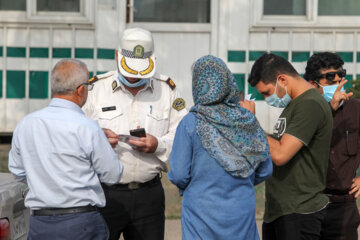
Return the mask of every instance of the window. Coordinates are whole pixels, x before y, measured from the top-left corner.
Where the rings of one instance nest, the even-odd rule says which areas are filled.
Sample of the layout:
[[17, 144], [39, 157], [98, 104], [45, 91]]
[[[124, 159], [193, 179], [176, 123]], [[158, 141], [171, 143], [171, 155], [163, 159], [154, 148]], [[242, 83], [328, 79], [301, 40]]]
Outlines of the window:
[[360, 24], [360, 0], [251, 0], [252, 14], [252, 26], [255, 27], [257, 26], [262, 27], [266, 26], [271, 27], [326, 27], [330, 26], [335, 27], [358, 27]]
[[358, 0], [343, 0], [339, 1], [329, 0], [318, 0], [318, 15], [321, 16], [359, 16], [360, 14], [360, 1]]
[[193, 23], [210, 23], [210, 0], [170, 0], [133, 0], [133, 22], [152, 22]]
[[94, 23], [94, 10], [95, 0], [0, 0], [0, 22], [33, 22], [56, 23]]
[[264, 5], [263, 12], [264, 10], [264, 15], [306, 15], [306, 1], [304, 0], [267, 0], [265, 2], [264, 0]]
[[37, 0], [37, 10], [38, 12], [42, 11], [53, 12], [80, 12], [80, 0], [64, 0], [58, 1], [60, 0], [55, 1], [51, 0]]
[[1, 0], [0, 3], [0, 11], [25, 11], [26, 9], [26, 0]]

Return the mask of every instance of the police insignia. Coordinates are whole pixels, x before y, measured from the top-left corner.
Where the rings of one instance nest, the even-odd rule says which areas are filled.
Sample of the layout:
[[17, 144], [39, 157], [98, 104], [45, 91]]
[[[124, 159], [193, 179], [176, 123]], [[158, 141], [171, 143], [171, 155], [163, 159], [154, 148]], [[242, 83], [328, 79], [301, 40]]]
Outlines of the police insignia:
[[172, 105], [172, 107], [178, 111], [179, 111], [185, 108], [185, 103], [184, 99], [180, 98], [176, 98], [178, 99], [175, 99]]
[[95, 74], [95, 76], [89, 79], [89, 83], [94, 83], [99, 80], [97, 76]]
[[171, 78], [167, 78], [169, 79], [166, 81], [168, 85], [169, 85], [172, 90], [174, 90], [176, 87], [175, 83], [173, 82]]
[[134, 47], [133, 54], [135, 58], [143, 58], [144, 56], [144, 47], [140, 45], [138, 45]]
[[117, 86], [117, 82], [114, 80], [112, 83], [112, 91], [113, 89], [114, 91]]

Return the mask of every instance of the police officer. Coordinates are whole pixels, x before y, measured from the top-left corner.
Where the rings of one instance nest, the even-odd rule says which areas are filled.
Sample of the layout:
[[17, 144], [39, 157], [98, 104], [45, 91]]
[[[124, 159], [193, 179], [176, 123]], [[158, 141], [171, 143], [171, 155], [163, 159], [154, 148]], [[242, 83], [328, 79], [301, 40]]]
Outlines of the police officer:
[[[83, 109], [88, 116], [97, 121], [103, 129], [124, 167], [122, 178], [119, 183], [113, 186], [104, 186], [107, 203], [102, 213], [109, 227], [110, 233], [110, 239], [118, 239], [122, 232], [126, 240], [133, 239], [164, 239], [164, 210], [165, 206], [164, 191], [160, 181], [161, 171], [167, 171], [166, 161], [169, 157], [176, 128], [182, 117], [186, 115], [185, 102], [180, 96], [173, 81], [169, 77], [155, 73], [156, 67], [153, 38], [149, 31], [138, 28], [124, 30], [119, 51], [115, 51], [118, 71], [113, 71], [97, 76], [89, 80], [94, 83], [94, 89], [90, 91], [87, 103]], [[119, 139], [119, 134], [128, 135], [129, 131], [140, 127], [145, 129], [146, 136], [134, 139], [123, 136]]]

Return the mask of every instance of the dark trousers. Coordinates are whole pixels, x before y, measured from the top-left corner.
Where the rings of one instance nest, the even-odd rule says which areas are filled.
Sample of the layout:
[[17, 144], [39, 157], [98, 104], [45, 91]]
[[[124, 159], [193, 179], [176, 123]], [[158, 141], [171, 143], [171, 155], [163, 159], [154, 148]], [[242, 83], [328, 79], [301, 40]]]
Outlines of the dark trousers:
[[323, 225], [322, 234], [321, 240], [357, 240], [358, 238], [357, 228], [358, 228], [360, 221], [359, 213], [357, 207], [355, 199], [354, 201], [338, 202], [330, 203], [328, 206]]
[[29, 240], [90, 240], [107, 240], [109, 235], [107, 227], [105, 222], [103, 218], [99, 212], [95, 211], [93, 212], [79, 213], [62, 215], [46, 216], [30, 216], [30, 228], [28, 236]]
[[164, 231], [165, 215], [164, 217], [165, 203], [164, 191], [159, 179], [156, 184], [144, 186], [138, 189], [132, 190], [124, 188], [116, 188], [116, 186], [104, 186], [104, 190], [106, 198], [106, 207], [101, 209], [100, 210], [109, 227], [110, 235], [110, 240], [118, 240], [122, 232], [125, 240], [160, 240], [164, 239]]
[[308, 214], [291, 214], [280, 217], [273, 221], [269, 223], [263, 223], [262, 228], [263, 240], [319, 240], [321, 232], [322, 224], [324, 220], [326, 209], [314, 213]]

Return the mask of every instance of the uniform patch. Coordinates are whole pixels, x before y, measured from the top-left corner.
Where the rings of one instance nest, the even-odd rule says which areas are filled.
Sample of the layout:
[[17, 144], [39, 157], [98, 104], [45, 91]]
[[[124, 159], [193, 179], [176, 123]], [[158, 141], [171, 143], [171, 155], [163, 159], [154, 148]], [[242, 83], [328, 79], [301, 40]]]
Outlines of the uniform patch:
[[172, 107], [178, 111], [179, 111], [185, 108], [185, 103], [184, 99], [180, 98], [176, 98], [178, 99], [175, 99], [172, 105]]
[[167, 83], [170, 87], [173, 91], [176, 87], [175, 83], [173, 82], [171, 78], [168, 78], [166, 82], [167, 82]]
[[113, 89], [114, 91], [117, 86], [117, 82], [114, 80], [112, 83], [112, 91]]
[[280, 138], [284, 133], [286, 129], [286, 118], [279, 118], [276, 123], [274, 127], [274, 129], [273, 134], [275, 138]]
[[110, 106], [108, 107], [104, 107], [102, 108], [102, 112], [111, 111], [116, 110], [116, 106]]

